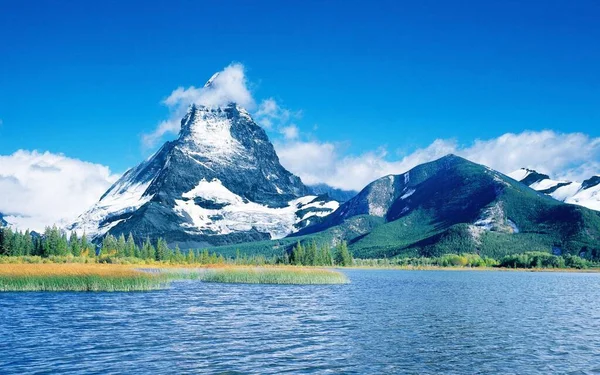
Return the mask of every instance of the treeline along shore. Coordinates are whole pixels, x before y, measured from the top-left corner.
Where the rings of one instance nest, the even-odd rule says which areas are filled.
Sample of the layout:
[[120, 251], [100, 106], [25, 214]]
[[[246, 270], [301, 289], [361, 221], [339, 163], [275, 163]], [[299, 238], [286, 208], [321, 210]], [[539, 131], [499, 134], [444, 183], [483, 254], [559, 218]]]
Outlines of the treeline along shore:
[[281, 265], [332, 267], [345, 267], [352, 266], [385, 268], [389, 267], [410, 268], [452, 267], [457, 268], [500, 268], [523, 269], [600, 269], [600, 262], [571, 254], [557, 255], [538, 251], [506, 255], [500, 258], [483, 257], [475, 253], [451, 253], [433, 257], [400, 257], [373, 259], [355, 259], [344, 241], [333, 247], [327, 244], [318, 244], [314, 241], [297, 242], [290, 250], [282, 250], [281, 254], [268, 257], [258, 254], [248, 255], [237, 251], [235, 256], [229, 257], [207, 249], [192, 249], [181, 251], [178, 246], [171, 249], [163, 239], [159, 239], [153, 243], [148, 239], [138, 245], [134, 240], [132, 235], [116, 237], [107, 234], [99, 245], [89, 241], [85, 235], [79, 236], [75, 232], [69, 234], [56, 227], [48, 227], [42, 235], [33, 234], [28, 231], [14, 231], [9, 228], [0, 228], [0, 263], [92, 263], [125, 264], [222, 265]]

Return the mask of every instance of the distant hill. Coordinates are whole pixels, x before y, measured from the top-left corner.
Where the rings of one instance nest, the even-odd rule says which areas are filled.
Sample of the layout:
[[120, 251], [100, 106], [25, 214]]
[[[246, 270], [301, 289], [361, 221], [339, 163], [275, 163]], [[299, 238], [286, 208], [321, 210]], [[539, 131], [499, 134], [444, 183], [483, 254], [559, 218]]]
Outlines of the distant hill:
[[449, 155], [438, 160], [418, 166], [404, 174], [387, 176], [373, 182], [327, 217], [319, 224], [306, 228], [276, 244], [270, 242], [244, 245], [248, 252], [259, 247], [265, 252], [292, 245], [296, 241], [311, 240], [334, 243], [345, 239], [356, 257], [435, 256], [445, 253], [472, 252], [495, 257], [527, 251], [540, 251], [579, 254], [583, 252], [598, 258], [600, 249], [600, 213], [583, 207], [562, 203], [494, 170], [453, 155]]

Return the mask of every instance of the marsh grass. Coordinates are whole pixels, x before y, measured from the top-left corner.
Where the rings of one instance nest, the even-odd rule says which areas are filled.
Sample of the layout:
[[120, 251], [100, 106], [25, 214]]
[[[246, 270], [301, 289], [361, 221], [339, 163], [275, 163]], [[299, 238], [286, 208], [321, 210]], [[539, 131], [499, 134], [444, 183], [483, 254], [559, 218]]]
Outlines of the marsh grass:
[[294, 267], [223, 267], [207, 269], [201, 277], [204, 282], [223, 283], [267, 284], [296, 284], [305, 285], [328, 284], [344, 284], [349, 282], [347, 278], [343, 273], [331, 270]]
[[168, 287], [170, 281], [189, 279], [215, 283], [279, 284], [341, 284], [349, 282], [346, 276], [337, 271], [288, 266], [284, 267], [256, 267], [232, 266], [200, 268], [149, 267], [143, 268], [136, 268], [132, 266], [108, 264], [43, 264], [0, 264], [0, 292], [15, 291], [92, 291], [97, 292], [104, 291], [111, 292], [148, 291]]
[[169, 277], [161, 274], [153, 274], [141, 272], [126, 266], [91, 264], [1, 264], [0, 269], [0, 291], [107, 291], [111, 292], [122, 291], [147, 291], [161, 288], [167, 285]]

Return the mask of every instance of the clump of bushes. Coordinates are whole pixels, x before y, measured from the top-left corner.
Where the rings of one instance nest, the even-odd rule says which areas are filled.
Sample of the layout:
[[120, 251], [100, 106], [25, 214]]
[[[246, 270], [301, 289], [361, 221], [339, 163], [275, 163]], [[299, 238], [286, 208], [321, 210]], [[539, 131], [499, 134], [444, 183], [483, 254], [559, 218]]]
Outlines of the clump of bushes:
[[500, 267], [513, 268], [567, 268], [584, 269], [593, 266], [593, 263], [578, 256], [567, 254], [560, 256], [542, 252], [525, 252], [527, 253], [509, 255], [505, 256], [500, 260], [499, 265]]
[[482, 257], [478, 254], [466, 253], [461, 254], [445, 254], [438, 257], [415, 257], [383, 259], [355, 259], [354, 263], [359, 266], [375, 266], [373, 267], [388, 266], [392, 267], [395, 266], [405, 267], [409, 266], [416, 267], [426, 267], [430, 266], [443, 267], [493, 267], [498, 265], [498, 261], [492, 258], [486, 257]]

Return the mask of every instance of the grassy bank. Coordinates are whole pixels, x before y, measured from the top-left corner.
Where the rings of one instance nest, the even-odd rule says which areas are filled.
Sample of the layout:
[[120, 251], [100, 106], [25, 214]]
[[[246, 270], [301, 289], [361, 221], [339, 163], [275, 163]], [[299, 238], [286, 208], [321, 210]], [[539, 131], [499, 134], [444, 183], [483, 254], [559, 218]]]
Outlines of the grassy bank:
[[157, 266], [139, 269], [133, 266], [121, 265], [75, 263], [65, 264], [57, 264], [44, 263], [40, 264], [0, 264], [0, 291], [105, 291], [112, 292], [147, 291], [167, 287], [171, 280], [198, 279], [205, 282], [224, 283], [273, 284], [341, 284], [349, 282], [343, 273], [330, 270], [293, 267], [267, 267], [223, 266], [203, 268], [188, 268]]
[[94, 264], [0, 264], [0, 291], [108, 291], [112, 292], [121, 291], [145, 291], [160, 288], [166, 285], [168, 278], [160, 274], [153, 274], [141, 272], [126, 266]]
[[331, 270], [306, 268], [288, 267], [223, 267], [207, 269], [201, 280], [206, 282], [225, 283], [267, 284], [299, 284], [303, 285], [312, 284], [341, 284], [348, 283], [348, 279], [343, 273]]

